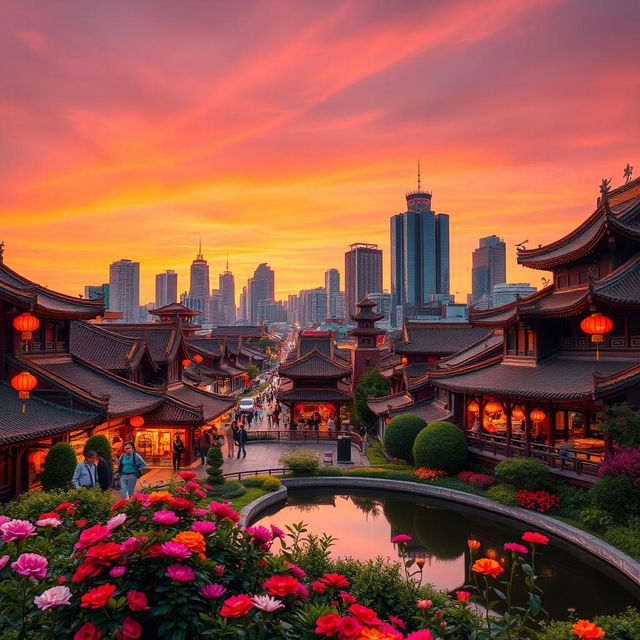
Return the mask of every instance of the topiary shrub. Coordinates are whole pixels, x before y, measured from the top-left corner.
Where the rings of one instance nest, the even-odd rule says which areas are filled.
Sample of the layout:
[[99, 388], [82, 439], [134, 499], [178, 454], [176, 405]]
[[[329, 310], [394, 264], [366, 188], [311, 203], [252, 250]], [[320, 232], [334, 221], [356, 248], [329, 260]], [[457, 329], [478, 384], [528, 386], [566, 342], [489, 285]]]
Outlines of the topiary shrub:
[[511, 484], [520, 489], [538, 490], [549, 489], [552, 481], [548, 468], [539, 460], [531, 458], [507, 458], [499, 463], [495, 469], [495, 477], [501, 482]]
[[386, 427], [383, 440], [384, 449], [389, 456], [410, 462], [413, 460], [413, 447], [417, 436], [427, 425], [426, 421], [420, 417], [412, 414], [403, 414], [392, 418]]
[[66, 489], [70, 488], [72, 479], [77, 463], [76, 455], [71, 445], [64, 443], [57, 443], [51, 447], [44, 461], [44, 468], [42, 476], [42, 486], [45, 491], [56, 489]]
[[90, 451], [94, 451], [100, 454], [108, 463], [112, 464], [113, 457], [112, 448], [107, 437], [103, 435], [94, 435], [87, 440], [84, 449], [85, 452]]
[[284, 467], [289, 468], [296, 474], [311, 474], [317, 472], [319, 468], [319, 453], [313, 449], [305, 448], [298, 448], [285, 453], [280, 458], [280, 462]]
[[441, 469], [450, 474], [455, 474], [461, 471], [465, 466], [468, 456], [467, 444], [463, 432], [451, 422], [432, 422], [418, 434], [413, 445], [413, 459], [416, 465]]
[[508, 484], [499, 484], [490, 487], [487, 491], [487, 496], [491, 499], [502, 504], [509, 506], [518, 506], [518, 501], [516, 498], [516, 488]]
[[209, 497], [214, 497], [218, 498], [231, 499], [239, 497], [243, 495], [247, 492], [247, 488], [238, 480], [231, 479], [225, 481], [224, 484], [219, 484], [212, 487], [208, 492]]
[[223, 458], [221, 449], [216, 446], [211, 446], [208, 451], [207, 458], [207, 465], [208, 482], [213, 485], [221, 485], [225, 483], [225, 479], [222, 473]]
[[588, 498], [593, 506], [609, 513], [617, 520], [623, 520], [628, 516], [640, 513], [640, 489], [634, 485], [633, 481], [627, 476], [604, 476], [598, 480], [588, 492]]

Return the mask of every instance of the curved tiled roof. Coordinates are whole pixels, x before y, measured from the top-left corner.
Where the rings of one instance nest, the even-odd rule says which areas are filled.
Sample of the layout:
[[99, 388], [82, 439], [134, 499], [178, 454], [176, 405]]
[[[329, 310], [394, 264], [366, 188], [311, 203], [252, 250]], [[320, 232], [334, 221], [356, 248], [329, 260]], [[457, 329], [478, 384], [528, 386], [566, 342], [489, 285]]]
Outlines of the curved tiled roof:
[[351, 402], [353, 397], [336, 389], [328, 388], [316, 388], [312, 389], [306, 388], [295, 388], [288, 391], [283, 391], [277, 395], [278, 399], [282, 401], [290, 401], [314, 403], [331, 402]]
[[593, 287], [593, 294], [599, 299], [616, 303], [640, 305], [640, 253], [629, 260], [617, 269], [598, 282]]
[[396, 351], [401, 354], [406, 353], [416, 353], [438, 355], [450, 355], [490, 335], [491, 331], [481, 327], [474, 327], [466, 323], [447, 324], [435, 322], [408, 322], [406, 326], [408, 341], [396, 345]]
[[213, 419], [225, 413], [235, 405], [235, 398], [227, 395], [215, 394], [190, 386], [184, 385], [174, 388], [167, 389], [166, 395], [173, 399], [190, 406], [200, 408], [205, 421]]
[[148, 350], [153, 361], [157, 363], [164, 363], [174, 359], [181, 342], [181, 336], [179, 328], [175, 323], [151, 323], [144, 325], [111, 325], [109, 330], [120, 335], [135, 338], [144, 339], [147, 345]]
[[282, 365], [279, 372], [282, 377], [291, 378], [340, 378], [351, 374], [351, 368], [335, 361], [317, 350], [313, 350], [300, 358], [288, 364]]

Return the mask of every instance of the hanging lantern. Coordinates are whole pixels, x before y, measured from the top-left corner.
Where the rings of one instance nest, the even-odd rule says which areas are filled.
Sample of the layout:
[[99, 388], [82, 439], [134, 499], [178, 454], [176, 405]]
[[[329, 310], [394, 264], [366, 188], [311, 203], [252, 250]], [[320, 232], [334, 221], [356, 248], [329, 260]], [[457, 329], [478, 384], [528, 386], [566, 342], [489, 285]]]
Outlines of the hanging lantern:
[[16, 375], [11, 380], [11, 384], [13, 388], [19, 392], [18, 397], [23, 400], [22, 409], [22, 413], [26, 413], [26, 401], [30, 396], [29, 392], [35, 388], [37, 384], [37, 378], [27, 371], [23, 371]]
[[502, 410], [502, 405], [499, 403], [494, 401], [490, 401], [485, 405], [484, 410], [486, 413], [493, 414], [500, 413]]
[[144, 423], [145, 421], [143, 417], [141, 416], [135, 416], [131, 418], [130, 417], [129, 422], [132, 427], [137, 428], [141, 427]]
[[266, 355], [270, 355], [271, 353], [271, 347], [268, 346], [265, 351]]
[[521, 407], [515, 407], [512, 411], [511, 413], [512, 419], [519, 420], [523, 420], [525, 416], [524, 412]]
[[32, 339], [32, 332], [36, 330], [40, 325], [39, 319], [30, 313], [26, 312], [16, 317], [13, 321], [13, 325], [15, 329], [21, 332], [21, 339], [27, 341]]
[[599, 344], [604, 341], [604, 334], [609, 333], [613, 328], [613, 321], [600, 313], [593, 313], [582, 320], [580, 326], [583, 332], [591, 335], [591, 342], [596, 344], [596, 359], [599, 360]]
[[404, 356], [401, 359], [401, 363], [406, 366], [408, 363], [408, 358]]
[[183, 368], [187, 368], [192, 364], [191, 360], [187, 359], [186, 359], [182, 361], [182, 364]]
[[199, 364], [203, 361], [203, 357], [201, 355], [197, 354], [193, 356], [193, 361], [194, 361], [198, 364]]
[[536, 423], [543, 421], [546, 417], [546, 415], [544, 411], [540, 409], [535, 409], [530, 413], [530, 417], [533, 422]]
[[476, 415], [479, 411], [479, 404], [475, 401], [473, 401], [468, 404], [468, 410]]

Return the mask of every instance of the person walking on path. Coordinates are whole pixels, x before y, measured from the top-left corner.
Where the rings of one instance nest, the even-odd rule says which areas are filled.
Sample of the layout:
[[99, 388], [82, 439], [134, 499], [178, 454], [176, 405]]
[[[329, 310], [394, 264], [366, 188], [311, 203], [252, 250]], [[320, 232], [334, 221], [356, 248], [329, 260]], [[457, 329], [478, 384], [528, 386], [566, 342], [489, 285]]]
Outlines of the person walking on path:
[[173, 441], [173, 471], [180, 471], [181, 461], [181, 457], [185, 447], [180, 435], [177, 433]]
[[97, 455], [98, 459], [96, 471], [97, 471], [97, 480], [100, 488], [104, 491], [111, 489], [113, 481], [113, 471], [112, 462], [106, 460], [98, 451]]
[[90, 488], [94, 486], [98, 483], [97, 470], [96, 466], [98, 462], [98, 454], [92, 450], [87, 450], [84, 455], [85, 460], [77, 465], [72, 478], [72, 485], [74, 488], [85, 487]]
[[237, 436], [238, 448], [238, 452], [237, 457], [239, 460], [241, 452], [243, 454], [243, 458], [246, 458], [246, 452], [245, 445], [248, 440], [248, 435], [245, 429], [244, 424], [241, 424]]
[[272, 427], [273, 411], [269, 406], [267, 413], [268, 427], [270, 428]]
[[230, 458], [234, 457], [235, 453], [235, 446], [237, 439], [237, 432], [238, 430], [236, 421], [234, 420], [227, 428], [225, 433], [227, 445], [227, 457]]
[[147, 465], [143, 458], [136, 452], [132, 442], [126, 442], [124, 448], [124, 452], [119, 461], [117, 471], [121, 477], [120, 497], [124, 498], [128, 498], [135, 493], [137, 480], [141, 477], [143, 470]]
[[247, 428], [251, 428], [251, 424], [253, 420], [254, 416], [254, 412], [253, 411], [249, 411], [247, 415]]
[[361, 440], [361, 454], [365, 454], [366, 449], [368, 441], [368, 435], [367, 431], [366, 426], [362, 425], [360, 429], [359, 433]]
[[201, 460], [201, 465], [205, 465], [206, 463], [208, 451], [212, 443], [210, 434], [206, 431], [202, 430], [198, 443], [199, 448], [199, 452]]
[[327, 428], [330, 435], [334, 432], [335, 428], [335, 422], [332, 416], [330, 416], [327, 422]]

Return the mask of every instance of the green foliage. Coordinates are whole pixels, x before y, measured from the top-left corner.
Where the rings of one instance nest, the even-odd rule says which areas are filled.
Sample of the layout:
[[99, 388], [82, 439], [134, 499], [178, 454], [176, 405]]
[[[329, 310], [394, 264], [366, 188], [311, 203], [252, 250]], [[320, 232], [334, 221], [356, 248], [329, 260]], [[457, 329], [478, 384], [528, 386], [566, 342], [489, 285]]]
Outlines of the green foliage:
[[379, 440], [373, 439], [369, 441], [369, 445], [366, 449], [366, 455], [369, 462], [373, 465], [383, 465], [388, 464], [388, 460], [384, 455], [382, 445]]
[[113, 454], [111, 445], [107, 437], [101, 434], [97, 434], [89, 438], [86, 443], [84, 449], [85, 452], [92, 450], [100, 454], [109, 464], [113, 466]]
[[116, 498], [109, 492], [104, 492], [97, 488], [80, 488], [78, 489], [42, 491], [30, 491], [23, 494], [16, 500], [8, 504], [4, 510], [4, 514], [12, 518], [34, 521], [43, 513], [54, 511], [57, 506], [64, 502], [79, 502], [76, 507], [75, 518], [80, 519], [87, 519], [97, 522], [104, 522], [112, 515], [111, 507]]
[[599, 530], [605, 530], [613, 524], [613, 519], [609, 513], [601, 509], [593, 507], [587, 507], [580, 512], [580, 520], [589, 528], [596, 531]]
[[77, 459], [73, 448], [68, 443], [57, 443], [51, 447], [44, 461], [44, 470], [42, 476], [42, 485], [44, 490], [47, 491], [54, 489], [66, 489], [70, 487], [72, 478], [77, 464]]
[[296, 448], [281, 455], [280, 462], [283, 466], [291, 469], [296, 474], [311, 474], [317, 472], [320, 466], [319, 461], [319, 453], [313, 449], [307, 448]]
[[222, 484], [214, 485], [208, 492], [209, 497], [223, 498], [228, 499], [236, 498], [244, 495], [247, 491], [246, 486], [238, 480], [227, 480]]
[[[606, 632], [604, 640], [637, 640], [640, 636], [640, 612], [633, 608], [629, 607], [623, 613], [612, 615], [608, 615], [596, 616], [592, 621]], [[553, 622], [548, 625], [543, 627], [536, 635], [536, 640], [576, 640], [577, 637], [571, 628], [571, 622]]]
[[269, 476], [262, 482], [262, 487], [265, 491], [270, 492], [277, 491], [282, 485], [281, 481], [277, 478], [273, 476]]
[[582, 510], [589, 505], [588, 495], [585, 489], [573, 486], [561, 481], [551, 479], [549, 490], [560, 498], [561, 507], [559, 513], [572, 518], [578, 519]]
[[417, 435], [413, 447], [413, 459], [416, 466], [440, 469], [451, 475], [455, 474], [463, 469], [467, 461], [468, 455], [467, 444], [463, 432], [453, 423], [444, 421], [431, 423]]
[[211, 446], [208, 451], [207, 458], [207, 465], [208, 482], [213, 485], [221, 485], [225, 483], [225, 479], [222, 474], [223, 457], [220, 447], [215, 446]]
[[253, 364], [249, 364], [247, 367], [247, 375], [248, 373], [250, 379], [252, 380], [259, 376], [260, 372], [259, 368]]
[[249, 476], [242, 478], [242, 483], [247, 487], [262, 487], [262, 483], [267, 479], [273, 477], [267, 474], [259, 474], [257, 475]]
[[487, 490], [487, 496], [491, 499], [502, 504], [510, 506], [519, 506], [515, 496], [517, 489], [511, 485], [507, 484], [499, 484], [491, 487]]
[[390, 382], [380, 374], [379, 366], [377, 365], [361, 375], [355, 387], [353, 409], [360, 423], [366, 425], [369, 431], [375, 431], [376, 416], [367, 405], [367, 399], [370, 397], [380, 397], [389, 395], [391, 388]]
[[272, 354], [277, 347], [276, 343], [272, 340], [266, 337], [264, 337], [259, 339], [258, 344], [259, 347], [264, 353], [268, 347], [269, 349], [270, 347]]
[[634, 446], [640, 444], [640, 411], [634, 410], [628, 402], [603, 407], [605, 408], [597, 414], [596, 421], [597, 428], [602, 431], [610, 431], [614, 440], [620, 445], [630, 445]]
[[417, 436], [427, 425], [426, 421], [422, 418], [413, 414], [403, 414], [392, 418], [386, 426], [383, 441], [384, 449], [389, 456], [410, 462], [413, 460], [413, 447]]
[[495, 475], [498, 480], [504, 483], [509, 483], [520, 489], [538, 490], [551, 489], [551, 477], [548, 468], [539, 460], [532, 458], [507, 458], [499, 463], [495, 469]]
[[602, 476], [587, 493], [590, 501], [593, 506], [607, 512], [615, 519], [622, 521], [629, 515], [635, 515], [640, 513], [640, 489], [634, 485], [633, 481], [627, 476]]

